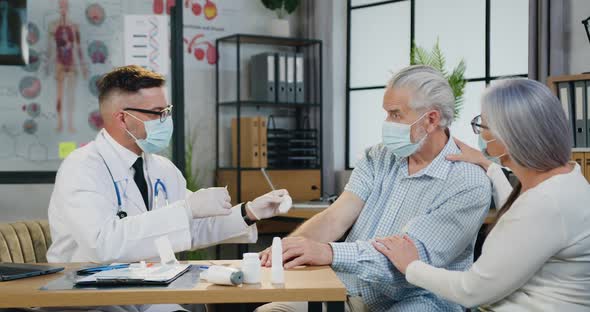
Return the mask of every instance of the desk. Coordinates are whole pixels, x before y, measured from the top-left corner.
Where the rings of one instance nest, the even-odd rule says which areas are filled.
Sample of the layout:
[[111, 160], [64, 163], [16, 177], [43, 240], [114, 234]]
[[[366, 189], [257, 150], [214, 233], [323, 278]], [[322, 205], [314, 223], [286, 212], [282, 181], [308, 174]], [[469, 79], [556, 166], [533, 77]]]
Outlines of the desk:
[[[346, 289], [332, 269], [328, 266], [316, 267], [308, 267], [285, 271], [285, 285], [281, 287], [271, 285], [270, 280], [270, 268], [262, 268], [262, 283], [257, 285], [243, 285], [239, 287], [221, 286], [215, 285], [202, 281], [192, 289], [136, 288], [102, 289], [104, 290], [88, 289], [49, 291], [43, 291], [39, 289], [51, 281], [63, 277], [66, 272], [71, 272], [85, 264], [65, 264], [66, 271], [49, 275], [0, 283], [0, 308], [35, 307], [99, 306], [119, 305], [156, 304], [169, 304], [174, 303], [185, 304], [230, 303], [252, 303], [282, 301], [296, 301], [329, 302], [330, 311], [344, 311], [344, 302], [346, 298]], [[212, 261], [216, 264], [230, 264], [237, 267], [240, 261]], [[194, 264], [211, 265], [210, 261], [197, 261], [189, 263]], [[322, 306], [318, 304], [312, 306], [317, 308]]]

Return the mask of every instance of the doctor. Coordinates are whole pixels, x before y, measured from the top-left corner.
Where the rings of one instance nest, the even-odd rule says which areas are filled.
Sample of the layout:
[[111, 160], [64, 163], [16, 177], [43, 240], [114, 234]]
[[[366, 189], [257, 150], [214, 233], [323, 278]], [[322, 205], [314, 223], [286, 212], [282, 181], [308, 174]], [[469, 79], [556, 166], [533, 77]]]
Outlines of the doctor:
[[58, 171], [48, 213], [53, 244], [49, 248], [47, 257], [50, 262], [93, 262], [104, 263], [136, 261], [159, 257], [154, 241], [158, 237], [167, 236], [175, 252], [204, 247], [226, 241], [252, 243], [257, 241], [256, 220], [275, 216], [286, 190], [274, 191], [247, 203], [232, 207], [229, 194], [225, 188], [202, 189], [194, 193], [186, 190], [186, 182], [181, 173], [168, 159], [154, 154], [168, 147], [172, 132], [171, 106], [167, 103], [164, 84], [166, 80], [162, 76], [137, 66], [124, 66], [106, 74], [99, 83], [99, 104], [104, 126], [94, 141], [70, 154], [64, 161]]

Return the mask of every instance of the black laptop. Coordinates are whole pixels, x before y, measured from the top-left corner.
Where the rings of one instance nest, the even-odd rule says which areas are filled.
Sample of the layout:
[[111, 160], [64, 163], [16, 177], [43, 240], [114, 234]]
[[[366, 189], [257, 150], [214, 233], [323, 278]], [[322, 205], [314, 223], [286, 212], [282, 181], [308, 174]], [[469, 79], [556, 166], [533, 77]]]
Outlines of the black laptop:
[[65, 268], [52, 266], [31, 264], [9, 263], [0, 263], [0, 281], [7, 281], [42, 275], [50, 274], [62, 271]]

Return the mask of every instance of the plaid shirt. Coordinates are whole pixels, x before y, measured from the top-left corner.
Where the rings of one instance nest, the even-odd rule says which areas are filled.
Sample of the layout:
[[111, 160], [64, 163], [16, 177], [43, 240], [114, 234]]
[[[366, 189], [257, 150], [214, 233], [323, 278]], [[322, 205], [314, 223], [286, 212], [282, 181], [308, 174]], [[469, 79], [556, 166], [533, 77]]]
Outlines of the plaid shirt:
[[368, 149], [355, 168], [345, 190], [356, 195], [366, 203], [345, 241], [341, 243], [331, 243], [334, 253], [332, 266], [346, 286], [350, 295], [361, 296], [372, 311], [385, 311], [389, 310], [414, 312], [435, 311], [463, 311], [459, 305], [446, 301], [423, 289], [415, 287], [407, 282], [404, 275], [397, 270], [387, 258], [372, 247], [371, 240], [375, 238], [407, 233], [417, 245], [420, 259], [426, 263], [451, 270], [466, 270], [472, 265], [474, 244], [477, 233], [487, 214], [491, 199], [491, 184], [482, 168], [467, 163], [446, 161], [445, 155], [461, 153], [453, 140], [449, 139], [445, 147], [427, 167], [412, 176], [408, 176], [408, 159], [395, 157], [385, 146], [378, 145]]

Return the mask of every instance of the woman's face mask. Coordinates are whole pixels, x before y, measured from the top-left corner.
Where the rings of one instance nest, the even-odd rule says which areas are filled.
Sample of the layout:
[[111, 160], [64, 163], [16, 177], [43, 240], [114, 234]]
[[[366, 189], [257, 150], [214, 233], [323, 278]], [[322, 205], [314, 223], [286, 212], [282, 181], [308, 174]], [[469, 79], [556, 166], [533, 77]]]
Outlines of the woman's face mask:
[[501, 166], [502, 166], [501, 159], [503, 156], [507, 155], [507, 153], [503, 153], [499, 155], [495, 156], [488, 153], [488, 144], [496, 141], [498, 140], [494, 139], [486, 141], [480, 134], [479, 137], [478, 143], [480, 149], [486, 158], [495, 163]]

